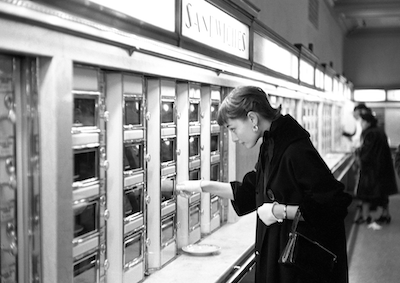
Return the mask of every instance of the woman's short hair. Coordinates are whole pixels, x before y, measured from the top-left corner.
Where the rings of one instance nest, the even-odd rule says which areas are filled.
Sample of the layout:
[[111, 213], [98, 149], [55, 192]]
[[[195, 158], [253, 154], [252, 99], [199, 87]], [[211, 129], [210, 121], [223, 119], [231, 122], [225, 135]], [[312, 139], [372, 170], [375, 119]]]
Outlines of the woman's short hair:
[[365, 103], [360, 103], [356, 106], [355, 106], [353, 111], [360, 111], [360, 113], [372, 113], [372, 112], [371, 108], [367, 107]]
[[369, 113], [369, 112], [367, 113], [361, 113], [360, 116], [361, 119], [367, 122], [372, 126], [376, 126], [378, 121], [376, 117], [373, 113]]
[[226, 125], [229, 119], [246, 119], [248, 112], [253, 111], [257, 113], [266, 119], [273, 121], [279, 117], [281, 112], [281, 107], [273, 108], [270, 103], [267, 95], [260, 87], [250, 86], [240, 86], [231, 91], [221, 104], [219, 108], [218, 114], [217, 121], [219, 125]]

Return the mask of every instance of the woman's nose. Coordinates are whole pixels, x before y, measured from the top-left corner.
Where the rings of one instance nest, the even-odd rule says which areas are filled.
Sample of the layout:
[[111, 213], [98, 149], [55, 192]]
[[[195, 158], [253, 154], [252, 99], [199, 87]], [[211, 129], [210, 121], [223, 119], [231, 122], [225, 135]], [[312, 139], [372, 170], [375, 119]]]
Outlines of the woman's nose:
[[238, 141], [238, 137], [233, 133], [231, 131], [231, 138], [233, 142], [237, 142]]

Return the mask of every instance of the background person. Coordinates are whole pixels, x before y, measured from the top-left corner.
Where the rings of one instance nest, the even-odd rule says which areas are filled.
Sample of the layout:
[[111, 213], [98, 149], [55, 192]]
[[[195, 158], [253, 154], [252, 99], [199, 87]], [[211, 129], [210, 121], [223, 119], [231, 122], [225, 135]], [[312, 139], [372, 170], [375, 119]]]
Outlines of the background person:
[[280, 283], [322, 282], [294, 268], [285, 267], [277, 262], [286, 244], [296, 210], [300, 209], [304, 220], [299, 223], [298, 230], [305, 235], [317, 241], [337, 255], [338, 259], [329, 283], [348, 283], [348, 271], [344, 222], [348, 206], [351, 202], [351, 196], [344, 192], [344, 185], [337, 181], [311, 142], [309, 133], [303, 128], [289, 115], [282, 116], [279, 109], [272, 108], [264, 91], [257, 87], [246, 86], [234, 89], [222, 102], [218, 114], [218, 123], [227, 127], [231, 134], [232, 140], [248, 148], [254, 147], [259, 139], [263, 140], [255, 170], [247, 173], [242, 182], [225, 183], [207, 180], [195, 181], [188, 181], [178, 184], [177, 189], [195, 192], [208, 192], [231, 199], [234, 208], [239, 216], [257, 211], [257, 225], [255, 250], [256, 258], [255, 283], [271, 282]]
[[[356, 152], [361, 144], [361, 138], [362, 130], [360, 114], [372, 113], [372, 110], [368, 107], [367, 107], [365, 103], [360, 103], [354, 107], [353, 112], [353, 117], [356, 122], [356, 130], [352, 133], [343, 132], [343, 136], [349, 138], [351, 145], [352, 154], [356, 157]], [[360, 167], [357, 156], [353, 165], [352, 170], [355, 172], [354, 177], [355, 184], [354, 189], [354, 193], [356, 196], [358, 185], [359, 179], [359, 175]], [[362, 215], [362, 201], [359, 200], [357, 205], [358, 215]], [[359, 217], [355, 222], [361, 222], [362, 218], [363, 217]]]
[[360, 114], [372, 113], [372, 110], [368, 107], [367, 107], [365, 103], [360, 103], [354, 107], [353, 112], [353, 116], [356, 121], [356, 128], [354, 132], [353, 133], [343, 132], [343, 136], [348, 137], [352, 143], [352, 146], [353, 150], [357, 149], [360, 145], [361, 134], [362, 132], [361, 121]]
[[371, 113], [360, 114], [361, 123], [363, 130], [361, 136], [361, 145], [356, 152], [357, 157], [360, 168], [359, 180], [357, 190], [357, 198], [362, 201], [362, 215], [355, 222], [359, 224], [372, 222], [370, 213], [371, 207], [382, 207], [382, 212], [380, 217], [375, 221], [379, 224], [386, 223], [390, 223], [391, 219], [389, 212], [389, 196], [397, 193], [397, 186], [395, 178], [392, 159], [387, 137], [384, 131], [377, 127], [377, 118]]

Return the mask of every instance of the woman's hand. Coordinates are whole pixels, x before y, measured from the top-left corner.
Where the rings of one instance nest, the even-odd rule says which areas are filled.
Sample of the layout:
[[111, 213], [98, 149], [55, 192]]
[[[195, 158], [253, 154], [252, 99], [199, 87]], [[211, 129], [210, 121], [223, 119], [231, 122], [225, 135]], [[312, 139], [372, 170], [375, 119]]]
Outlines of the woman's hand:
[[202, 191], [201, 184], [201, 180], [194, 180], [190, 181], [184, 181], [176, 185], [176, 189], [178, 193], [184, 193], [182, 194], [189, 193], [201, 193]]
[[264, 203], [262, 206], [258, 207], [257, 212], [258, 215], [265, 225], [269, 226], [276, 222], [282, 222], [282, 219], [279, 219], [274, 215], [273, 210], [274, 206], [278, 204], [279, 203], [275, 202], [273, 203]]

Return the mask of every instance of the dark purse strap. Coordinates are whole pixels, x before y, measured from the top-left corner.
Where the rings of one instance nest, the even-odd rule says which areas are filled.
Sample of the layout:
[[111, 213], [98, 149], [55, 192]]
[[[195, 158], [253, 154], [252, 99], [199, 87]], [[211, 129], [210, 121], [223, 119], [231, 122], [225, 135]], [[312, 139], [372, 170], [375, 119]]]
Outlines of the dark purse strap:
[[297, 227], [301, 217], [301, 212], [299, 208], [298, 208], [296, 212], [295, 217], [294, 217], [292, 225], [291, 230], [292, 233], [296, 232]]

